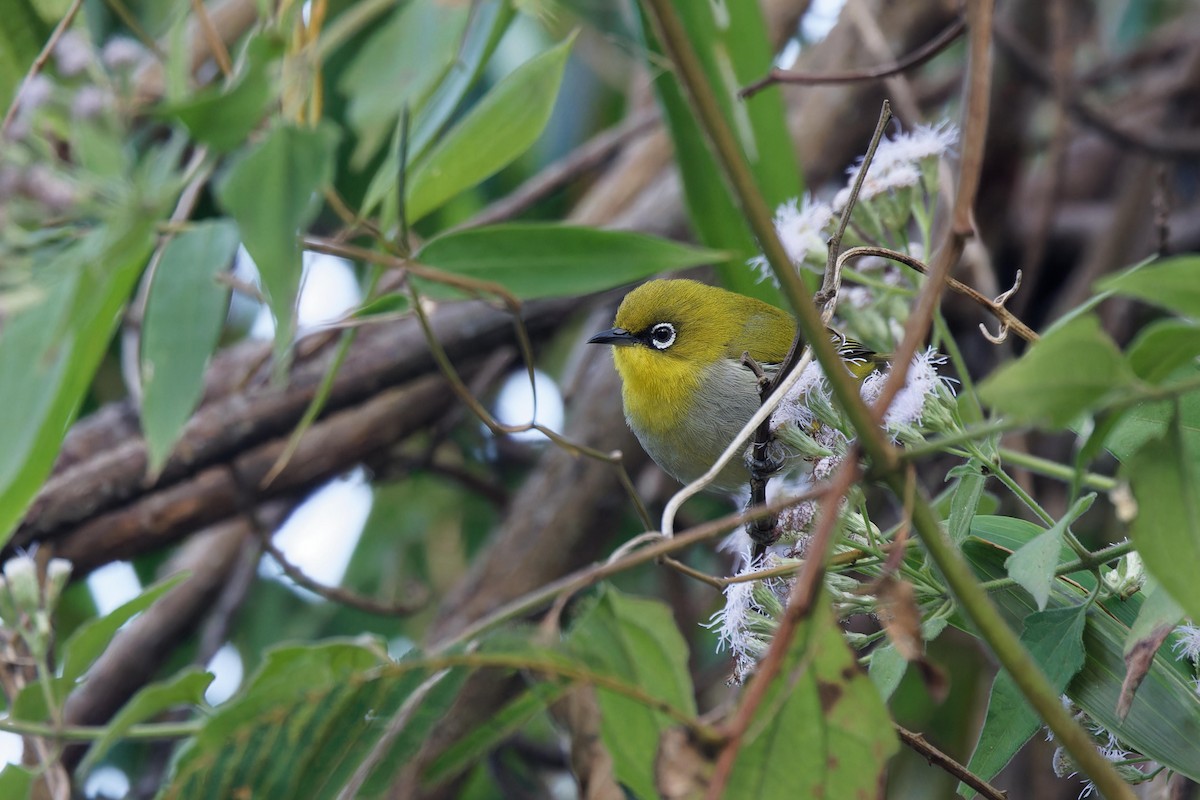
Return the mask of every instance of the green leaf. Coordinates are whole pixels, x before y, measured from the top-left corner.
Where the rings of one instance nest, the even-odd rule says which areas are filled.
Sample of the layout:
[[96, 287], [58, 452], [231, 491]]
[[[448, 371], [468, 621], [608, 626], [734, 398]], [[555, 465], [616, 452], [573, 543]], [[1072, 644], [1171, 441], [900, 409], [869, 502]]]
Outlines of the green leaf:
[[301, 247], [298, 238], [315, 216], [320, 206], [318, 191], [330, 180], [333, 153], [338, 137], [336, 130], [326, 124], [314, 129], [280, 125], [232, 167], [218, 184], [217, 193], [220, 203], [236, 220], [246, 249], [257, 266], [276, 323], [275, 354], [280, 361], [294, 333], [296, 300], [302, 272]]
[[413, 0], [395, 11], [366, 42], [346, 68], [338, 85], [348, 99], [347, 119], [359, 136], [350, 164], [357, 170], [364, 167], [390, 135], [404, 106], [415, 112], [438, 83], [446, 79], [447, 72], [455, 62], [457, 52], [473, 8], [471, 4], [446, 3], [441, 0]]
[[[1041, 720], [1028, 704], [1008, 673], [1002, 670], [995, 677], [980, 738], [967, 768], [985, 780], [994, 778], [1023, 745], [1041, 726]], [[1085, 659], [1083, 636], [1086, 618], [1086, 605], [1080, 605], [1035, 612], [1027, 616], [1021, 641], [1041, 668], [1055, 691], [1061, 693], [1083, 666]], [[959, 790], [969, 797], [974, 794], [961, 784]]]
[[[773, 208], [789, 199], [799, 197], [804, 187], [786, 122], [782, 94], [770, 89], [744, 101], [736, 96], [741, 87], [765, 75], [771, 67], [772, 46], [769, 41], [758, 0], [728, 0], [722, 3], [679, 3], [675, 6], [722, 112], [738, 140], [766, 202]], [[719, 269], [723, 281], [730, 289], [779, 304], [780, 296], [769, 282], [760, 282], [744, 262], [760, 251], [693, 115], [673, 70], [661, 68], [655, 59], [663, 54], [656, 41], [648, 41], [646, 49], [654, 83], [674, 144], [690, 218], [702, 244], [732, 254], [729, 262]]]
[[1200, 619], [1200, 582], [1196, 581], [1195, 564], [1200, 563], [1200, 451], [1193, 437], [1185, 437], [1175, 417], [1165, 439], [1151, 439], [1124, 464], [1122, 475], [1130, 482], [1137, 505], [1137, 515], [1131, 526], [1132, 538], [1149, 572], [1192, 619]]
[[1180, 367], [1195, 363], [1200, 353], [1200, 327], [1193, 323], [1174, 319], [1155, 321], [1142, 329], [1128, 348], [1128, 357], [1130, 365], [1136, 375], [1143, 380], [1156, 384], [1171, 376]]
[[62, 677], [69, 685], [80, 678], [108, 646], [121, 627], [136, 614], [146, 609], [173, 587], [180, 583], [186, 576], [182, 574], [177, 574], [160, 581], [144, 590], [136, 597], [104, 616], [88, 621], [77, 628], [62, 648]]
[[228, 289], [217, 285], [216, 276], [230, 265], [238, 244], [238, 227], [228, 220], [212, 220], [199, 223], [174, 237], [164, 249], [150, 288], [143, 324], [141, 346], [141, 370], [143, 393], [141, 420], [147, 444], [150, 472], [157, 474], [169, 455], [182, 428], [202, 397], [204, 369], [218, 342], [228, 306]]
[[1045, 609], [1062, 548], [1064, 534], [1072, 523], [1088, 510], [1094, 501], [1096, 495], [1092, 493], [1079, 499], [1062, 519], [1049, 529], [1024, 545], [1006, 560], [1009, 576], [1033, 595], [1039, 610]]
[[477, 185], [510, 163], [527, 150], [539, 137], [550, 117], [574, 36], [531, 59], [501, 81], [452, 128], [414, 167], [409, 177], [406, 194], [406, 213], [409, 222], [415, 222], [467, 188]]
[[51, 470], [64, 436], [105, 354], [123, 308], [151, 252], [155, 238], [156, 208], [148, 202], [137, 219], [99, 226], [41, 268], [34, 287], [42, 293], [42, 300], [11, 314], [0, 331], [0, 435], [0, 541], [5, 541]]
[[154, 112], [160, 117], [177, 119], [195, 139], [207, 145], [217, 152], [225, 152], [240, 146], [259, 125], [275, 97], [276, 78], [272, 76], [273, 68], [285, 52], [284, 42], [273, 34], [256, 34], [248, 43], [244, 68], [229, 86], [211, 86], [182, 101], [162, 105]]
[[127, 702], [105, 727], [104, 733], [92, 746], [78, 768], [80, 774], [86, 775], [102, 760], [112, 746], [118, 743], [131, 726], [150, 719], [165, 711], [181, 705], [198, 706], [203, 702], [205, 691], [215, 676], [198, 667], [189, 667], [169, 679], [144, 686]]
[[1136, 379], [1132, 371], [1110, 338], [1101, 330], [1098, 318], [1091, 314], [1078, 317], [1048, 333], [1031, 347], [1022, 358], [1003, 367], [981, 385], [980, 394], [985, 402], [1015, 421], [1045, 423], [1053, 427], [1064, 427], [1077, 416], [1100, 405], [1117, 391], [1133, 385]]
[[[508, 0], [482, 0], [472, 4], [471, 17], [456, 58], [455, 68], [447, 72], [424, 104], [416, 109], [411, 128], [409, 146], [409, 164], [419, 160], [432, 144], [439, 139], [444, 128], [468, 92], [475, 84], [514, 16], [514, 8]], [[389, 200], [382, 215], [385, 227], [396, 225], [396, 200], [399, 172], [400, 125], [397, 124], [389, 147], [382, 164], [371, 181], [363, 201], [361, 214], [371, 215], [382, 201]]]
[[[1128, 716], [1123, 719], [1116, 713], [1126, 668], [1122, 649], [1143, 601], [1140, 593], [1126, 600], [1107, 598], [1088, 607], [1084, 636], [1085, 664], [1067, 687], [1066, 694], [1104, 728], [1116, 734], [1126, 745], [1189, 776], [1200, 775], [1200, 751], [1193, 744], [1200, 739], [1200, 699], [1192, 689], [1190, 670], [1160, 652], [1153, 659], [1150, 670], [1138, 690]], [[973, 537], [964, 542], [963, 552], [982, 581], [1005, 577], [1003, 563], [1009, 550], [1017, 548], [1042, 529], [1025, 521], [996, 517], [976, 517], [973, 533], [1006, 542], [1002, 549], [989, 541]], [[1096, 584], [1094, 574], [1084, 571], [1054, 581], [1050, 609], [1082, 604]], [[1033, 599], [1023, 589], [1012, 587], [991, 592], [991, 597], [1012, 627], [1019, 627], [1034, 609]], [[967, 628], [961, 620], [951, 620], [960, 627]]]
[[380, 296], [360, 306], [352, 315], [355, 319], [363, 319], [380, 316], [386, 316], [403, 314], [411, 311], [411, 305], [408, 295], [400, 292], [392, 292]]
[[986, 480], [982, 473], [982, 462], [975, 458], [971, 458], [963, 465], [965, 469], [959, 473], [958, 481], [951, 496], [947, 527], [951, 540], [957, 544], [962, 542], [970, 532], [971, 521], [977, 511]]
[[1096, 289], [1134, 297], [1192, 318], [1200, 318], [1200, 258], [1194, 254], [1169, 258], [1137, 267], [1103, 279], [1096, 284]]
[[823, 590], [808, 619], [800, 623], [778, 675], [770, 684], [750, 724], [724, 796], [732, 798], [851, 798], [876, 796], [883, 772], [898, 747], [890, 716], [877, 688], [859, 666], [833, 617], [827, 593]]
[[[623, 285], [660, 272], [708, 263], [720, 258], [720, 254], [637, 233], [543, 223], [512, 223], [450, 233], [432, 240], [415, 257], [421, 263], [463, 276], [498, 283], [523, 299], [584, 294]], [[429, 281], [422, 285], [428, 290], [437, 291]]]
[[[687, 666], [687, 648], [669, 608], [660, 602], [629, 597], [606, 585], [597, 599], [572, 626], [568, 640], [569, 651], [592, 669], [618, 677], [678, 709], [695, 713], [692, 685]], [[601, 735], [613, 759], [616, 778], [638, 797], [655, 797], [654, 760], [660, 736], [675, 723], [667, 716], [629, 697], [597, 688], [597, 695], [601, 710]]]
[[28, 800], [34, 780], [34, 774], [27, 769], [16, 764], [8, 763], [0, 771], [0, 796], [8, 800]]
[[[457, 694], [467, 670], [454, 669], [434, 675], [413, 658], [390, 663], [381, 647], [335, 640], [317, 644], [282, 647], [269, 651], [261, 667], [236, 697], [219, 707], [177, 754], [168, 783], [161, 790], [158, 798], [222, 798], [240, 795], [268, 798], [302, 797], [313, 800], [335, 799], [374, 747], [383, 747], [383, 754], [356, 798], [381, 797], [397, 766], [411, 759]], [[405, 724], [391, 740], [383, 740], [395, 715], [406, 702], [413, 703], [406, 711]]]
[[872, 652], [869, 667], [869, 676], [884, 700], [889, 700], [903, 678], [909, 663], [896, 649], [890, 642], [877, 646]]

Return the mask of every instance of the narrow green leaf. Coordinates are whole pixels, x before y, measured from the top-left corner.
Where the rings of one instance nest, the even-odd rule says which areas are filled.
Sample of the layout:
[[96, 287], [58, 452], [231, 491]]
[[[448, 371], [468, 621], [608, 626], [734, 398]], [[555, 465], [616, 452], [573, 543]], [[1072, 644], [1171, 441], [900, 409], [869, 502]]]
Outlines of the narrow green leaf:
[[203, 388], [203, 375], [210, 356], [217, 344], [226, 314], [229, 290], [216, 282], [216, 276], [230, 265], [238, 244], [238, 227], [228, 220], [213, 220], [199, 223], [176, 236], [165, 248], [150, 288], [143, 324], [141, 346], [141, 368], [143, 395], [141, 418], [149, 455], [150, 473], [157, 473], [168, 457], [183, 426], [199, 402]]
[[729, 781], [727, 798], [842, 798], [875, 797], [889, 759], [898, 747], [889, 714], [878, 689], [858, 665], [832, 615], [828, 595], [823, 591], [809, 618], [799, 626], [779, 673], [769, 687], [751, 722]]
[[338, 86], [348, 99], [347, 118], [359, 136], [350, 164], [356, 169], [362, 169], [389, 137], [403, 108], [407, 106], [415, 112], [435, 86], [442, 81], [453, 64], [473, 8], [471, 4], [446, 3], [439, 0], [414, 0], [394, 11], [378, 28], [356, 54], [342, 75]]
[[1125, 463], [1122, 473], [1130, 482], [1137, 505], [1137, 515], [1131, 526], [1132, 538], [1148, 570], [1191, 618], [1200, 620], [1200, 582], [1196, 581], [1195, 565], [1200, 562], [1200, 451], [1192, 437], [1185, 437], [1175, 417], [1165, 438], [1150, 440]]
[[527, 150], [539, 137], [550, 117], [574, 36], [531, 59], [501, 81], [415, 165], [407, 185], [406, 213], [410, 222], [415, 222], [467, 188], [476, 185], [497, 172]]
[[65, 433], [78, 408], [105, 353], [123, 307], [154, 245], [156, 209], [149, 203], [138, 220], [129, 221], [119, 232], [103, 224], [40, 269], [37, 288], [44, 293], [40, 301], [10, 315], [0, 333], [0, 418], [0, 541], [5, 541], [50, 472]]
[[[985, 780], [992, 780], [1041, 725], [1041, 720], [1028, 704], [1008, 673], [1001, 670], [997, 675], [993, 684], [983, 728], [968, 768]], [[1021, 640], [1045, 674], [1056, 692], [1062, 692], [1083, 666], [1085, 660], [1083, 634], [1086, 618], [1086, 605], [1080, 605], [1035, 612], [1027, 616]], [[969, 797], [974, 794], [960, 784], [959, 790]]]
[[1160, 383], [1182, 366], [1195, 364], [1200, 354], [1200, 327], [1194, 323], [1175, 319], [1168, 319], [1154, 322], [1142, 329], [1128, 348], [1129, 362], [1136, 376], [1150, 383]]
[[409, 298], [405, 293], [393, 292], [382, 295], [362, 305], [352, 314], [355, 319], [363, 319], [380, 316], [391, 315], [397, 315], [409, 312], [412, 308]]
[[1062, 519], [1052, 527], [1023, 546], [1007, 559], [1006, 566], [1011, 577], [1034, 597], [1039, 610], [1045, 609], [1062, 548], [1064, 533], [1071, 524], [1090, 508], [1096, 496], [1092, 493], [1079, 499]]
[[[719, 253], [637, 233], [543, 223], [514, 223], [461, 231], [433, 239], [420, 250], [416, 257], [419, 262], [460, 275], [498, 283], [523, 299], [584, 294], [626, 284], [657, 273], [711, 262], [721, 257]], [[430, 292], [438, 289], [427, 281], [424, 285]]]
[[284, 42], [271, 33], [256, 34], [248, 43], [244, 68], [230, 85], [209, 87], [184, 100], [161, 105], [155, 113], [160, 117], [177, 119], [195, 139], [222, 153], [240, 146], [261, 122], [274, 96], [278, 81], [271, 75], [284, 52]]
[[1096, 289], [1134, 297], [1195, 319], [1200, 317], [1200, 257], [1192, 254], [1170, 258], [1136, 267], [1103, 279], [1096, 284]]
[[276, 323], [275, 352], [279, 359], [291, 341], [295, 323], [294, 309], [302, 272], [301, 249], [298, 237], [312, 220], [320, 207], [319, 191], [330, 179], [333, 152], [338, 138], [336, 129], [326, 125], [313, 129], [281, 125], [230, 168], [217, 187], [218, 200], [237, 222], [244, 245], [257, 266]]
[[[592, 669], [621, 678], [678, 709], [695, 712], [691, 680], [687, 667], [687, 647], [668, 607], [660, 602], [629, 597], [606, 585], [599, 597], [573, 625], [568, 638], [568, 650]], [[597, 695], [601, 710], [601, 733], [606, 747], [613, 757], [616, 777], [638, 797], [653, 797], [657, 795], [653, 769], [659, 738], [674, 723], [668, 717], [628, 697], [597, 688]]]
[[62, 677], [69, 685], [79, 679], [108, 646], [122, 625], [138, 613], [146, 609], [173, 587], [180, 583], [186, 576], [182, 574], [177, 574], [158, 582], [144, 590], [136, 597], [104, 616], [88, 621], [77, 628], [62, 648]]
[[166, 680], [152, 683], [141, 688], [106, 725], [103, 735], [93, 744], [78, 769], [80, 773], [85, 775], [93, 769], [132, 726], [180, 705], [197, 706], [203, 702], [205, 691], [213, 679], [213, 675], [197, 667], [190, 667]]
[[891, 643], [884, 643], [872, 651], [869, 666], [869, 677], [878, 689], [880, 694], [885, 701], [889, 700], [903, 678], [909, 663], [895, 648]]
[[980, 396], [991, 406], [1016, 421], [1046, 423], [1053, 427], [1064, 427], [1078, 415], [1098, 406], [1118, 390], [1132, 385], [1135, 381], [1134, 374], [1110, 338], [1101, 330], [1098, 318], [1090, 314], [1079, 317], [1049, 332], [1020, 359], [1003, 367], [981, 385]]
[[[409, 151], [409, 165], [421, 158], [432, 144], [440, 138], [443, 130], [469, 91], [474, 86], [516, 12], [509, 0], [481, 0], [472, 4], [470, 19], [456, 58], [455, 68], [446, 73], [425, 102], [415, 110], [410, 132]], [[382, 217], [385, 228], [396, 225], [399, 162], [400, 126], [397, 122], [385, 159], [369, 184], [362, 206], [362, 215], [372, 215], [380, 203], [387, 199]]]
[[[744, 101], [736, 96], [741, 87], [765, 75], [771, 67], [772, 51], [758, 0], [731, 0], [721, 3], [682, 3], [675, 6], [719, 104], [747, 158], [760, 190], [771, 207], [800, 196], [803, 186], [791, 138], [787, 131], [782, 94], [771, 89]], [[647, 32], [647, 50], [655, 86], [674, 143], [690, 218], [702, 243], [730, 254], [730, 261], [719, 269], [724, 283], [736, 291], [778, 303], [780, 296], [770, 283], [760, 282], [744, 262], [760, 251], [692, 113], [673, 70], [660, 68], [653, 56], [662, 57], [661, 49]]]
[[982, 462], [973, 458], [963, 465], [966, 469], [959, 473], [958, 482], [951, 497], [949, 513], [947, 521], [947, 529], [952, 541], [960, 544], [970, 532], [971, 521], [977, 511], [986, 480], [982, 473]]

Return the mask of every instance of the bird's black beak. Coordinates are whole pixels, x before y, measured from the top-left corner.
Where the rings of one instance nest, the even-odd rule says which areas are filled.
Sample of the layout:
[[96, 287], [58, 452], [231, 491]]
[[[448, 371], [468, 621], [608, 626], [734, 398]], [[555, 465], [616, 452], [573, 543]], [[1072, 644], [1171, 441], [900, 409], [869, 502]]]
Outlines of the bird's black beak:
[[627, 346], [637, 344], [641, 341], [635, 335], [624, 329], [615, 327], [608, 330], [597, 333], [588, 340], [588, 343], [610, 344], [616, 346]]

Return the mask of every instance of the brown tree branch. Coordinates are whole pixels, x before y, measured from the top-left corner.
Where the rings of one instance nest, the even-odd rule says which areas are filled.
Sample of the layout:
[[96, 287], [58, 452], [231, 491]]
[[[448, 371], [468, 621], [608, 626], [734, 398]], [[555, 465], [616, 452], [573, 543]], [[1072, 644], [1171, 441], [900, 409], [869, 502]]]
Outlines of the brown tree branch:
[[[302, 416], [325, 373], [335, 348], [327, 347], [296, 364], [286, 387], [266, 386], [238, 391], [263, 363], [270, 345], [254, 342], [236, 347], [216, 358], [207, 378], [206, 402], [186, 426], [173, 453], [156, 481], [146, 484], [147, 455], [144, 440], [129, 437], [137, 420], [127, 405], [102, 410], [74, 427], [65, 440], [63, 461], [35, 499], [12, 543], [20, 547], [77, 525], [104, 512], [170, 488], [181, 481], [195, 480], [206, 467], [228, 460], [275, 437], [289, 433]], [[436, 369], [417, 321], [408, 319], [392, 324], [375, 326], [362, 330], [336, 380], [325, 409], [326, 415], [367, 399], [378, 393]], [[479, 302], [442, 305], [431, 317], [433, 331], [451, 356], [465, 357], [515, 340], [511, 316]], [[526, 304], [524, 318], [530, 336], [545, 335], [579, 300], [553, 300]]]
[[[56, 532], [51, 542], [56, 555], [73, 561], [73, 577], [80, 577], [108, 561], [129, 558], [174, 542], [196, 530], [240, 513], [247, 506], [246, 487], [258, 486], [288, 442], [285, 436], [249, 450], [225, 462], [202, 469], [193, 477], [147, 495], [133, 503], [95, 516], [66, 532]], [[445, 411], [448, 388], [439, 376], [424, 376], [408, 386], [387, 390], [356, 407], [338, 412], [314, 425], [301, 441], [294, 458], [266, 490], [260, 490], [252, 500], [297, 496], [346, 471], [370, 457], [385, 452], [397, 442], [435, 421]]]

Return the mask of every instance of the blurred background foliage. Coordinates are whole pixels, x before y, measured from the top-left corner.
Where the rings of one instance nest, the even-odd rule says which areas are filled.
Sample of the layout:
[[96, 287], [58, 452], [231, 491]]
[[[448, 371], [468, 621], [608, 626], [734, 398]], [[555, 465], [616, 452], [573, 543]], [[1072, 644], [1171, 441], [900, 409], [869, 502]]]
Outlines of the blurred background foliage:
[[[4, 0], [0, 39], [0, 95], [6, 107], [0, 180], [0, 528], [11, 535], [7, 551], [70, 558], [76, 569], [53, 620], [60, 643], [172, 571], [186, 571], [190, 593], [100, 657], [88, 683], [58, 687], [62, 723], [103, 725], [144, 687], [194, 663], [217, 674], [205, 702], [219, 705], [270, 658], [324, 709], [327, 743], [369, 714], [399, 706], [434, 669], [394, 675], [361, 636], [377, 636], [392, 658], [452, 640], [488, 612], [608, 553], [645, 528], [613, 466], [530, 432], [506, 433], [486, 425], [440, 380], [414, 311], [423, 310], [471, 393], [504, 424], [521, 426], [535, 407], [510, 311], [519, 297], [539, 374], [538, 422], [601, 454], [622, 450], [631, 483], [654, 519], [676, 487], [647, 460], [625, 429], [609, 360], [580, 343], [610, 320], [619, 287], [663, 271], [693, 268], [735, 290], [780, 299], [744, 262], [759, 252], [636, 5], [580, 0], [267, 1]], [[997, 4], [992, 103], [973, 240], [955, 274], [990, 298], [1024, 277], [1009, 307], [1038, 330], [1084, 301], [1098, 278], [1153, 255], [1199, 250], [1200, 15], [1181, 0], [1007, 1]], [[865, 147], [885, 96], [904, 127], [959, 117], [967, 45], [959, 39], [923, 65], [883, 79], [776, 87], [743, 101], [734, 93], [778, 65], [817, 75], [887, 64], [917, 49], [959, 18], [953, 1], [725, 0], [684, 14], [707, 68], [726, 79], [725, 114], [754, 134], [754, 177], [772, 207], [805, 191], [829, 194]], [[485, 671], [466, 681], [463, 699], [451, 705], [458, 683], [437, 684], [420, 730], [443, 783], [420, 788], [428, 796], [498, 797], [574, 796], [559, 727], [510, 670]], [[187, 780], [207, 773], [270, 774], [272, 758], [294, 767], [307, 751], [247, 739], [240, 760], [213, 745], [245, 722], [216, 716], [209, 744], [198, 738], [182, 756], [160, 742], [125, 741], [78, 769], [83, 750], [68, 747], [59, 770], [85, 796], [234, 796]], [[951, 631], [931, 644], [929, 657], [953, 677], [941, 703], [910, 670], [889, 702], [896, 719], [965, 762], [978, 732], [994, 667], [970, 637]], [[660, 601], [688, 645], [686, 669], [701, 712], [727, 702], [729, 662], [704, 624], [722, 602], [718, 591], [653, 563], [614, 577], [619, 592]], [[1018, 797], [1075, 797], [1079, 784], [1054, 777], [1048, 746], [1037, 735], [995, 783]], [[953, 295], [943, 308], [975, 378], [1024, 348], [979, 337], [980, 309]], [[951, 797], [955, 780], [904, 749], [888, 767], [888, 797]], [[360, 785], [362, 796], [411, 796], [418, 744], [398, 738]], [[1122, 344], [1144, 325], [1149, 311], [1118, 297], [1098, 307], [1105, 328]], [[512, 727], [491, 734], [446, 766], [446, 742], [498, 712]], [[1025, 433], [1012, 446], [1055, 460], [1070, 459], [1074, 436]], [[1021, 471], [1019, 480], [1059, 519], [1071, 500], [1062, 484]], [[1110, 508], [1076, 532], [1093, 549], [1124, 535]], [[193, 684], [146, 703], [136, 722], [201, 698]], [[700, 497], [683, 509], [680, 530], [729, 511], [721, 500]], [[725, 576], [727, 559], [707, 545], [682, 556], [693, 569]], [[304, 589], [263, 546], [269, 538], [298, 572], [343, 594]], [[331, 700], [317, 689], [329, 675], [373, 696]], [[342, 764], [312, 764], [331, 786], [349, 778]], [[277, 644], [329, 640], [326, 649], [271, 651]], [[521, 221], [512, 251], [503, 231], [478, 225]], [[622, 603], [593, 589], [579, 605]], [[459, 313], [442, 300], [487, 297]], [[0, 786], [22, 787], [23, 775], [6, 769]], [[611, 229], [605, 239], [561, 222]], [[20, 762], [20, 738], [10, 733], [9, 760]], [[950, 461], [927, 465], [939, 485]], [[1000, 513], [1030, 516], [1008, 499]], [[410, 256], [431, 272], [404, 272]]]

